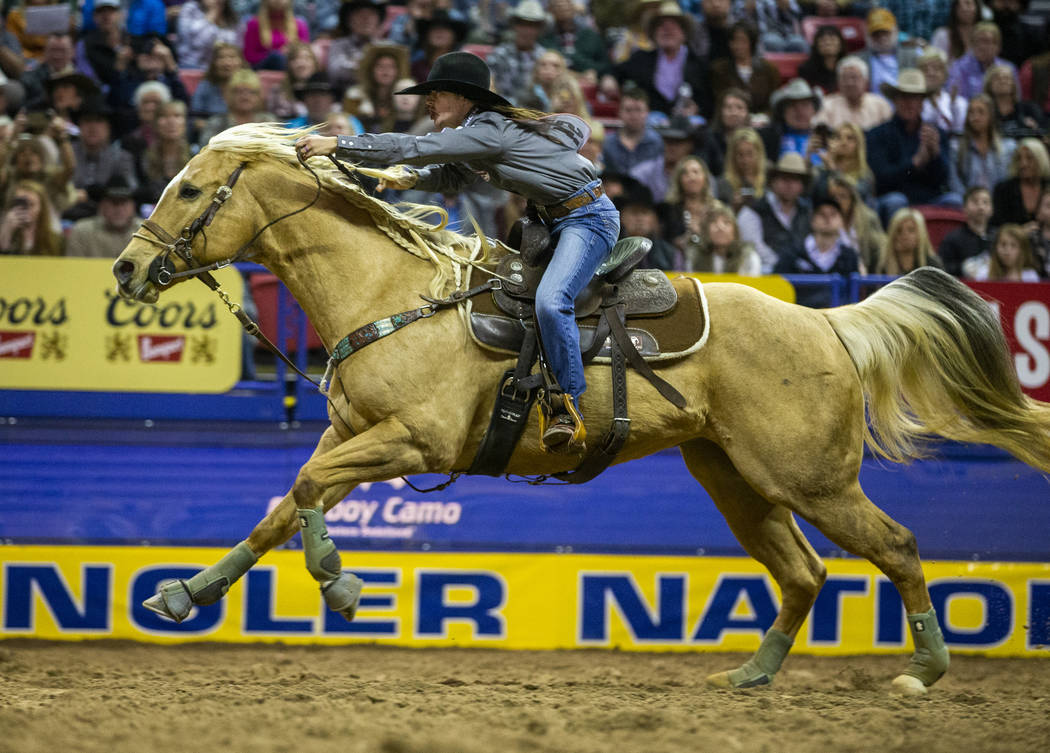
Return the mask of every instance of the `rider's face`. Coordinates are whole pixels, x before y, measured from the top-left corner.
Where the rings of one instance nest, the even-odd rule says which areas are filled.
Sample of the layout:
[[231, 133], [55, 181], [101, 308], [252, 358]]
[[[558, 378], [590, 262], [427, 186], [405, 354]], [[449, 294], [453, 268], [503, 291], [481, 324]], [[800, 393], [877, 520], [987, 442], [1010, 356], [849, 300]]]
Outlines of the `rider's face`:
[[437, 129], [454, 128], [461, 124], [474, 105], [471, 101], [457, 94], [450, 92], [439, 91], [427, 93], [425, 104], [427, 114], [434, 123]]

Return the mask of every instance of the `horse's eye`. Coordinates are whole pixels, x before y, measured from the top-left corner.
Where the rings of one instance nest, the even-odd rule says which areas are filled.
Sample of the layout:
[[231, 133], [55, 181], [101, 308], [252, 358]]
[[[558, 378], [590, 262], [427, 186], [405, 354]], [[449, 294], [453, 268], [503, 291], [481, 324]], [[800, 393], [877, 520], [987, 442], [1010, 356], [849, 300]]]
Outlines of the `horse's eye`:
[[179, 192], [179, 196], [181, 199], [192, 200], [198, 198], [201, 194], [201, 190], [191, 185], [187, 184], [182, 186]]

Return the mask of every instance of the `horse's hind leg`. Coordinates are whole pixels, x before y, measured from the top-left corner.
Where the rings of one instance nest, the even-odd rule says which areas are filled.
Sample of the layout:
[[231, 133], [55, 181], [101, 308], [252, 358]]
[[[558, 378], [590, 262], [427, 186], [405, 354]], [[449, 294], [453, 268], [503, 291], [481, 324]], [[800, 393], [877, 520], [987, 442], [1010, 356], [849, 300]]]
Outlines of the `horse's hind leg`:
[[894, 680], [893, 685], [899, 691], [910, 694], [922, 694], [948, 670], [949, 654], [932, 605], [922, 569], [916, 541], [912, 532], [892, 519], [869, 500], [856, 480], [843, 494], [807, 503], [795, 511], [840, 547], [875, 564], [894, 584], [902, 597], [914, 643], [914, 652], [905, 671]]
[[788, 652], [825, 579], [826, 569], [818, 556], [805, 538], [787, 509], [770, 503], [751, 488], [721, 448], [706, 440], [695, 440], [680, 447], [690, 473], [704, 486], [726, 519], [734, 534], [748, 553], [767, 568], [782, 590], [782, 607], [755, 655], [741, 667], [730, 671], [718, 673], [707, 678], [710, 684], [720, 687], [746, 688], [771, 683]]
[[[161, 585], [156, 594], [145, 601], [144, 606], [165, 617], [180, 622], [188, 616], [194, 606], [205, 606], [219, 601], [234, 583], [248, 571], [262, 555], [291, 538], [298, 526], [293, 498], [290, 491], [254, 529], [248, 539], [239, 543], [218, 562], [187, 580], [174, 581]], [[327, 453], [341, 442], [331, 425], [323, 435], [313, 453], [312, 458]], [[326, 511], [353, 489], [352, 485], [341, 485], [327, 489], [324, 498]]]

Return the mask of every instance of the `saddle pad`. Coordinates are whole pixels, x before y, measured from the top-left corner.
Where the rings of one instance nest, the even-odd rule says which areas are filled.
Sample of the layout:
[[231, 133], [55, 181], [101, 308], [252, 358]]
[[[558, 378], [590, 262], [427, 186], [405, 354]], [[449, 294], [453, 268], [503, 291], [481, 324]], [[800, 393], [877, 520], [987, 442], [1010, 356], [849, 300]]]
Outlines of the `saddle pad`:
[[[709, 330], [708, 304], [701, 283], [694, 278], [679, 277], [671, 281], [678, 300], [672, 309], [660, 315], [634, 316], [628, 314], [626, 324], [629, 335], [647, 362], [679, 358], [700, 349], [706, 342]], [[472, 337], [480, 347], [515, 356], [520, 350], [524, 329], [520, 320], [505, 315], [494, 303], [492, 296], [480, 296], [468, 301]], [[598, 322], [598, 315], [579, 319], [581, 347], [584, 351], [591, 345]], [[607, 361], [609, 357], [608, 342], [597, 355], [596, 361]]]

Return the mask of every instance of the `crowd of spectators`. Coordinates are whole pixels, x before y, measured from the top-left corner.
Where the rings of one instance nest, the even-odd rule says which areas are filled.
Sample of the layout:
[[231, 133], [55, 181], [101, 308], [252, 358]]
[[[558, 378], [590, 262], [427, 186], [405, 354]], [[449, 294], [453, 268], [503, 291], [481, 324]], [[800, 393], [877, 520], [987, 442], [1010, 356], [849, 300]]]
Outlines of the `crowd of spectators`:
[[[623, 234], [651, 237], [650, 267], [739, 274], [901, 274], [927, 264], [973, 279], [1041, 280], [1050, 277], [1050, 161], [1047, 134], [1050, 100], [1050, 35], [1044, 18], [1026, 15], [1026, 0], [615, 0], [349, 0], [84, 0], [66, 5], [44, 0], [5, 1], [0, 47], [0, 253], [113, 257], [119, 252], [172, 178], [213, 135], [233, 125], [267, 120], [320, 129], [329, 134], [392, 131], [421, 134], [431, 129], [420, 98], [394, 93], [425, 78], [437, 56], [464, 47], [487, 57], [494, 89], [518, 106], [576, 115], [588, 121], [592, 135], [581, 151], [596, 164], [622, 215]], [[467, 230], [472, 216], [485, 231], [502, 235], [521, 210], [520, 201], [481, 182], [458, 195], [388, 195], [440, 205]], [[921, 208], [956, 207], [964, 221], [933, 248]]]

